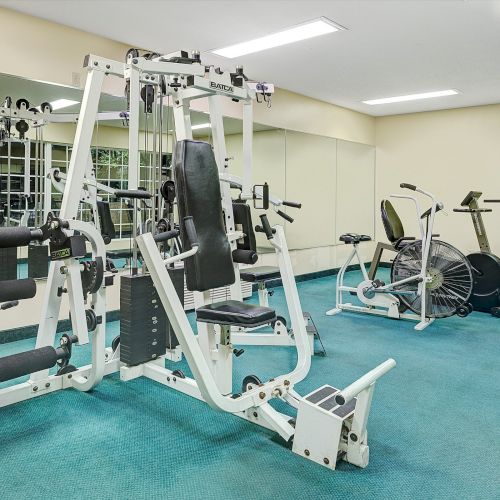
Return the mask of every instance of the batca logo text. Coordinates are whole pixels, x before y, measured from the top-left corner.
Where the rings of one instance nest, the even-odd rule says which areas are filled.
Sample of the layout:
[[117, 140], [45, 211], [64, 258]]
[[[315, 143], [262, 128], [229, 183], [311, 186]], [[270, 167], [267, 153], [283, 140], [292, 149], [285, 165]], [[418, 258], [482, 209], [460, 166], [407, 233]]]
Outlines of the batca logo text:
[[232, 86], [225, 85], [220, 83], [212, 82], [210, 82], [210, 87], [217, 90], [221, 90], [227, 92], [232, 92], [234, 91]]

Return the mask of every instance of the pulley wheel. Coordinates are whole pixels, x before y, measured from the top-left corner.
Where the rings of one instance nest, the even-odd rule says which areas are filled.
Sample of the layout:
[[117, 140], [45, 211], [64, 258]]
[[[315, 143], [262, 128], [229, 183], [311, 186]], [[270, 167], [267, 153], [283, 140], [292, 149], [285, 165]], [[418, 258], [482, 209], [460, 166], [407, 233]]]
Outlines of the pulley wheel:
[[248, 375], [243, 379], [242, 386], [242, 392], [247, 392], [247, 391], [259, 386], [262, 383], [260, 379], [255, 375]]

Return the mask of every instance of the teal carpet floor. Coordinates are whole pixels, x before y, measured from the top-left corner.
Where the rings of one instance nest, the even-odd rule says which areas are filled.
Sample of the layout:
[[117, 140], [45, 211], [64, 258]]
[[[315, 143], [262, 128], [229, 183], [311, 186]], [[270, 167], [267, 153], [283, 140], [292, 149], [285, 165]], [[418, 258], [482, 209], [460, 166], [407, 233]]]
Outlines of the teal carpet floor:
[[[326, 357], [314, 357], [310, 376], [296, 388], [304, 394], [324, 383], [343, 387], [390, 356], [396, 359], [398, 366], [377, 383], [369, 424], [370, 463], [364, 471], [344, 462], [333, 472], [295, 455], [273, 434], [231, 415], [215, 412], [203, 403], [141, 378], [124, 384], [116, 374], [107, 378], [90, 394], [67, 390], [0, 409], [0, 497], [4, 500], [44, 499], [263, 499], [500, 499], [500, 320], [476, 312], [464, 319], [454, 317], [438, 321], [422, 332], [413, 331], [413, 323], [350, 313], [328, 318], [324, 312], [333, 306], [335, 279], [331, 277], [298, 283], [304, 310], [311, 311], [328, 353]], [[239, 390], [242, 378], [251, 372], [264, 380], [291, 369], [295, 360], [293, 348], [246, 347], [244, 354], [235, 360], [235, 390]], [[0, 345], [1, 356], [33, 348], [33, 339]], [[283, 292], [279, 287], [271, 300], [278, 312], [286, 316]], [[73, 359], [77, 364], [87, 361], [89, 353], [86, 347], [77, 347]], [[118, 323], [108, 324], [108, 343], [119, 331]], [[348, 277], [355, 281], [357, 272]]]

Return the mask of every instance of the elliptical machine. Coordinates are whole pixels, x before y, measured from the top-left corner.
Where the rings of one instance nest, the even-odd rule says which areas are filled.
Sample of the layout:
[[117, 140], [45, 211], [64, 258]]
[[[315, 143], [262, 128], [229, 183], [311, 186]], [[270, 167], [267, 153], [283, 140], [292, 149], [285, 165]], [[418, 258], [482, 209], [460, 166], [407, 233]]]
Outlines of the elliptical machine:
[[[482, 192], [476, 191], [470, 191], [461, 203], [461, 206], [466, 208], [457, 208], [453, 210], [454, 212], [465, 213], [470, 213], [479, 246], [479, 252], [474, 252], [468, 255], [467, 258], [471, 266], [473, 274], [473, 289], [470, 301], [475, 311], [488, 312], [495, 316], [500, 318], [500, 258], [491, 252], [491, 250], [482, 216], [483, 213], [492, 212], [492, 209], [479, 207], [478, 201], [482, 195]], [[500, 200], [484, 200], [485, 203], [500, 202]]]

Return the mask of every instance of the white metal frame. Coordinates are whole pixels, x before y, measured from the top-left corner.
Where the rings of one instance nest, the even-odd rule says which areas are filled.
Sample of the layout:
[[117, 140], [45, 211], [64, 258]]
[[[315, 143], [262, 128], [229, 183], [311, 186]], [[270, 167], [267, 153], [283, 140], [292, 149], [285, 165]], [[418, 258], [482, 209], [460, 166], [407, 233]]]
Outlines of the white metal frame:
[[[311, 352], [288, 250], [282, 227], [276, 225], [274, 237], [270, 240], [277, 254], [287, 302], [296, 339], [297, 363], [292, 372], [274, 378], [256, 387], [251, 387], [237, 398], [232, 398], [231, 390], [227, 390], [228, 385], [232, 385], [232, 344], [230, 328], [223, 328], [206, 332], [211, 336], [210, 351], [206, 350], [192, 329], [152, 235], [148, 233], [138, 236], [137, 242], [149, 270], [163, 306], [191, 370], [195, 378], [181, 378], [165, 367], [165, 359], [159, 359], [137, 366], [122, 366], [120, 370], [121, 380], [129, 380], [142, 376], [206, 402], [215, 409], [230, 413], [277, 432], [286, 441], [294, 438], [293, 452], [334, 470], [339, 457], [361, 467], [368, 465], [368, 451], [366, 427], [375, 381], [395, 366], [395, 360], [389, 359], [342, 391], [332, 388], [330, 395], [337, 398], [332, 409], [338, 409], [357, 396], [357, 400], [351, 411], [343, 418], [320, 407], [321, 400], [314, 403], [298, 395], [293, 386], [307, 376], [311, 362]], [[295, 427], [291, 423], [291, 417], [274, 409], [268, 402], [275, 398], [280, 398], [299, 410]], [[194, 248], [169, 260], [182, 260], [198, 251]], [[220, 372], [229, 377], [229, 383], [220, 384]], [[213, 370], [214, 362], [219, 369], [222, 362], [226, 369]]]

